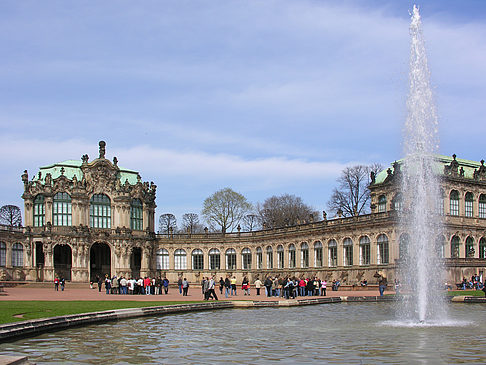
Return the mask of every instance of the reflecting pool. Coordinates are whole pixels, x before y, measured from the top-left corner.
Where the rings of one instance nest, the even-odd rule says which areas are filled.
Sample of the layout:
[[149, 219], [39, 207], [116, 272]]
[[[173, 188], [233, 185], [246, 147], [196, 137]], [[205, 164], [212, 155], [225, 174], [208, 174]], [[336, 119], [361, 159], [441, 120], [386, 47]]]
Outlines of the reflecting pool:
[[185, 364], [218, 363], [257, 364], [272, 363], [279, 359], [281, 363], [388, 364], [406, 363], [423, 364], [458, 363], [486, 363], [486, 352], [483, 347], [486, 340], [486, 308], [480, 304], [451, 304], [449, 314], [454, 320], [443, 326], [406, 327], [394, 325], [394, 303], [343, 303], [287, 308], [235, 309], [141, 318], [89, 326], [46, 334], [30, 339], [24, 339], [0, 345], [0, 354], [25, 354], [30, 360], [40, 364], [70, 363], [103, 364]]

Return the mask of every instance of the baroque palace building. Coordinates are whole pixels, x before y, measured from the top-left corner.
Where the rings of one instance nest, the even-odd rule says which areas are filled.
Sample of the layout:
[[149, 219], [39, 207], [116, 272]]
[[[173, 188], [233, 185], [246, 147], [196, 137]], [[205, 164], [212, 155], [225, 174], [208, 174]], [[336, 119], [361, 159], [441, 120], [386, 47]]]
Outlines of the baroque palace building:
[[[113, 275], [129, 277], [166, 276], [172, 283], [182, 275], [192, 282], [199, 282], [203, 276], [236, 276], [238, 280], [247, 275], [251, 280], [269, 275], [317, 276], [328, 280], [339, 279], [343, 284], [354, 285], [365, 279], [371, 283], [376, 282], [377, 273], [387, 276], [390, 282], [397, 276], [408, 241], [407, 232], [403, 232], [398, 224], [402, 210], [399, 188], [400, 161], [394, 163], [390, 168], [371, 177], [371, 214], [354, 217], [327, 219], [324, 211], [322, 219], [310, 216], [308, 221], [295, 226], [249, 232], [189, 234], [183, 233], [155, 234], [155, 208], [156, 184], [143, 182], [137, 171], [120, 168], [116, 157], [111, 161], [105, 158], [105, 141], [99, 142], [99, 157], [90, 162], [87, 154], [79, 160], [70, 160], [43, 167], [30, 181], [26, 170], [23, 175], [25, 211], [25, 227], [1, 227], [0, 232], [0, 271], [2, 280], [50, 281], [57, 275], [72, 281], [86, 282], [98, 276]], [[445, 280], [458, 282], [465, 276], [484, 273], [486, 269], [486, 167], [483, 163], [458, 159], [454, 157], [437, 156], [434, 167], [442, 182], [442, 199], [438, 202], [436, 214], [443, 216], [444, 226], [443, 235], [437, 238], [439, 254], [443, 256], [448, 276]]]

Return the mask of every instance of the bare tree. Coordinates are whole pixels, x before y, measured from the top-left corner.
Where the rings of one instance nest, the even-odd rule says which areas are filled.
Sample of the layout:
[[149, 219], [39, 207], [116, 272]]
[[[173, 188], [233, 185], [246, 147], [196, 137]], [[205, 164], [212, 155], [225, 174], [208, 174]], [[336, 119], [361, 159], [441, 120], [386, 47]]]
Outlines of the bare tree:
[[359, 165], [345, 168], [341, 175], [337, 180], [339, 187], [335, 188], [331, 197], [328, 203], [328, 208], [335, 213], [341, 214], [345, 217], [356, 216], [369, 213], [370, 193], [368, 187], [370, 183], [370, 175], [372, 171], [375, 174], [383, 169], [382, 165], [376, 163], [369, 166]]
[[2, 224], [7, 225], [12, 227], [15, 226], [19, 226], [22, 224], [22, 220], [21, 211], [19, 207], [14, 205], [5, 205], [0, 208], [0, 224]]
[[188, 232], [192, 234], [196, 233], [200, 233], [203, 231], [204, 227], [200, 223], [198, 214], [194, 213], [187, 213], [182, 215], [182, 227], [181, 227], [183, 232]]
[[202, 213], [206, 220], [212, 230], [221, 230], [222, 232], [233, 231], [239, 224], [247, 213], [252, 208], [251, 205], [243, 195], [236, 192], [229, 188], [225, 188], [218, 191], [209, 197], [205, 199]]
[[247, 214], [243, 219], [243, 225], [245, 230], [249, 232], [253, 231], [254, 229], [258, 229], [261, 227], [260, 220], [258, 215], [253, 213], [251, 214]]
[[171, 227], [174, 233], [177, 229], [177, 225], [176, 218], [173, 214], [169, 213], [164, 213], [166, 214], [161, 214], [159, 218], [159, 233], [165, 234], [169, 234]]
[[258, 205], [258, 210], [260, 218], [267, 228], [273, 228], [296, 225], [300, 222], [309, 221], [312, 216], [317, 218], [318, 213], [314, 212], [313, 208], [303, 203], [302, 199], [293, 195], [286, 194], [279, 196], [273, 196], [266, 199], [263, 203]]

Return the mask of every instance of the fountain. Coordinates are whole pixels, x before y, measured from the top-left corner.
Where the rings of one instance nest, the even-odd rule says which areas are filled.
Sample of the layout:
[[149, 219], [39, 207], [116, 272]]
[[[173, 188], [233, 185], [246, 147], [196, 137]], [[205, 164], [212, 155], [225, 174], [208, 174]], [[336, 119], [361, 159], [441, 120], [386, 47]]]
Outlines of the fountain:
[[446, 319], [446, 305], [440, 292], [443, 276], [443, 267], [438, 255], [442, 218], [437, 210], [437, 204], [440, 200], [439, 180], [434, 169], [434, 156], [438, 150], [438, 128], [437, 115], [430, 83], [430, 77], [421, 26], [421, 20], [418, 8], [414, 5], [410, 24], [411, 46], [409, 82], [409, 93], [407, 101], [408, 114], [405, 126], [404, 147], [405, 156], [401, 169], [401, 190], [403, 202], [403, 209], [400, 220], [400, 230], [404, 234], [401, 244], [406, 253], [403, 257], [400, 274], [404, 287], [408, 289], [408, 294], [401, 297], [397, 319], [410, 323], [426, 324], [439, 323]]

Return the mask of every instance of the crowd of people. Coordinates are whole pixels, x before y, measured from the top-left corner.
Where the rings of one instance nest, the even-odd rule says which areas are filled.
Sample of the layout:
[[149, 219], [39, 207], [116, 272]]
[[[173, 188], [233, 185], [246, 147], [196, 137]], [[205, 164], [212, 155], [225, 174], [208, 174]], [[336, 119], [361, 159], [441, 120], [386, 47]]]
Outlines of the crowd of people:
[[[96, 275], [95, 282], [97, 285], [100, 293], [104, 284], [105, 294], [135, 295], [155, 295], [168, 294], [169, 286], [169, 280], [165, 277], [152, 278], [148, 277], [135, 279], [131, 277], [128, 279], [122, 276], [118, 277], [116, 275], [112, 277], [105, 275], [104, 279]], [[92, 287], [93, 283], [91, 283]]]
[[478, 275], [474, 275], [469, 279], [468, 279], [464, 276], [463, 279], [461, 283], [461, 286], [462, 290], [470, 289], [479, 290], [483, 290], [484, 285], [481, 280], [481, 277]]

